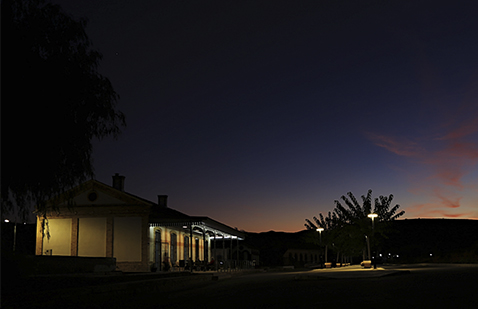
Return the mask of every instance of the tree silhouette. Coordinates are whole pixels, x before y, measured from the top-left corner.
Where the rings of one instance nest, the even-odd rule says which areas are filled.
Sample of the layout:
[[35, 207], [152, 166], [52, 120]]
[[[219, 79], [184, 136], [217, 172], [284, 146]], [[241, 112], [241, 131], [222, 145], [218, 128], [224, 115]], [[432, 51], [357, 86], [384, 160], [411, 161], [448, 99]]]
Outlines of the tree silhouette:
[[[319, 218], [313, 216], [314, 223], [307, 219], [306, 220], [307, 223], [305, 225], [308, 230], [317, 231], [318, 228], [322, 228], [324, 229], [321, 233], [321, 242], [325, 249], [323, 253], [325, 258], [324, 262], [327, 262], [328, 251], [328, 247], [333, 244], [333, 241], [335, 237], [335, 229], [334, 229], [336, 221], [336, 214], [329, 211], [328, 216], [324, 217], [321, 212], [319, 215]], [[317, 239], [315, 236], [311, 239]], [[316, 241], [319, 243], [319, 240]]]
[[[369, 190], [366, 195], [362, 195], [362, 206], [357, 200], [354, 195], [350, 192], [341, 197], [342, 202], [338, 200], [335, 201], [335, 207], [333, 213], [328, 215], [325, 219], [319, 214], [320, 220], [314, 217], [316, 224], [307, 219], [305, 225], [307, 229], [314, 229], [319, 226], [327, 229], [327, 234], [331, 235], [329, 242], [333, 242], [337, 249], [348, 255], [355, 255], [360, 251], [364, 252], [366, 242], [373, 234], [385, 239], [390, 227], [389, 223], [397, 219], [405, 213], [403, 210], [398, 212], [400, 205], [390, 206], [394, 195], [384, 196], [380, 196], [374, 199], [374, 204], [372, 208], [372, 190]], [[367, 216], [372, 213], [378, 214], [375, 220], [373, 230], [371, 219]], [[375, 243], [379, 241], [374, 237]]]
[[85, 31], [86, 19], [76, 20], [64, 13], [60, 6], [47, 3], [42, 0], [2, 0], [2, 77], [4, 131], [2, 129], [2, 181], [1, 185], [2, 211], [9, 211], [16, 205], [23, 213], [28, 205], [35, 204], [40, 212], [45, 210], [44, 201], [94, 176], [92, 161], [92, 139], [119, 135], [121, 127], [125, 125], [125, 118], [123, 113], [114, 108], [119, 97], [109, 80], [97, 72], [102, 55], [93, 49]]

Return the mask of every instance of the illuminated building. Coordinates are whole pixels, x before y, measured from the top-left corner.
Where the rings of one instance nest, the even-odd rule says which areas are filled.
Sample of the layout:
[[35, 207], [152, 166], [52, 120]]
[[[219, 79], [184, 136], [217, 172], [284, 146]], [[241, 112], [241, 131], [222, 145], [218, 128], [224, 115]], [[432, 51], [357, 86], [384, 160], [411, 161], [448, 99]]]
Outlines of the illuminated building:
[[[113, 176], [113, 186], [109, 186], [96, 180], [90, 180], [50, 201], [49, 206], [56, 200], [58, 209], [50, 208], [46, 216], [48, 224], [42, 224], [45, 218], [37, 216], [36, 255], [115, 258], [117, 270], [139, 272], [173, 270], [203, 270], [207, 267], [211, 269], [238, 265], [231, 260], [226, 260], [220, 265], [212, 259], [214, 254], [210, 246], [216, 239], [227, 240], [236, 244], [245, 237], [243, 233], [208, 217], [189, 216], [167, 206], [167, 196], [159, 194], [157, 204], [124, 191], [124, 177], [117, 174]], [[67, 203], [68, 198], [74, 203]]]

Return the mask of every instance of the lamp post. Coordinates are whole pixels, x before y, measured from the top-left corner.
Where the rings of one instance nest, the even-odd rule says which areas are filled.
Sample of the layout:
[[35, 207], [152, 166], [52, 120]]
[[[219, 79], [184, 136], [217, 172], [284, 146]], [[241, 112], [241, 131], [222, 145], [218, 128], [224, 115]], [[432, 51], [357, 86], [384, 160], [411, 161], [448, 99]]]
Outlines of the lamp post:
[[319, 237], [320, 247], [322, 245], [321, 234], [321, 232], [325, 229], [321, 228], [317, 228], [316, 231], [319, 232]]
[[[368, 218], [371, 218], [372, 220], [372, 237], [374, 233], [374, 219], [379, 216], [378, 215], [374, 213], [370, 213], [372, 214], [368, 214]], [[376, 269], [376, 257], [374, 257], [373, 261], [374, 269]], [[370, 246], [369, 248], [369, 258], [370, 256]]]
[[[17, 222], [15, 218], [15, 220], [13, 230], [13, 252], [17, 251], [16, 250], [16, 242], [17, 226]], [[8, 223], [11, 221], [8, 219], [4, 219], [5, 224], [6, 223]]]
[[372, 229], [374, 229], [374, 218], [378, 217], [378, 215], [374, 213], [370, 213], [372, 214], [368, 214], [368, 217], [372, 219]]
[[321, 251], [322, 245], [321, 232], [325, 229], [320, 227], [315, 230], [318, 232], [319, 232], [319, 254], [320, 264], [322, 268], [322, 260], [320, 256], [322, 249]]

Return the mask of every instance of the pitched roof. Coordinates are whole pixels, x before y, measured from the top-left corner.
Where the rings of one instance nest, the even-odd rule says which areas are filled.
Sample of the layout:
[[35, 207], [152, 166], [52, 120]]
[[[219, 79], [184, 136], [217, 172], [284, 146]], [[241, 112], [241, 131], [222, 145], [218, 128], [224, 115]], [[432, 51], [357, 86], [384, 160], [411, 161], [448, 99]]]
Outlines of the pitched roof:
[[191, 216], [166, 206], [163, 206], [151, 201], [125, 191], [119, 190], [111, 186], [94, 179], [89, 180], [59, 196], [67, 198], [68, 196], [77, 195], [93, 188], [104, 192], [112, 196], [135, 204], [150, 205], [151, 207], [149, 218], [150, 224], [161, 226], [193, 226], [193, 228], [199, 228], [206, 232], [211, 232], [222, 235], [226, 237], [235, 237], [244, 238], [245, 234], [220, 222], [205, 216]]

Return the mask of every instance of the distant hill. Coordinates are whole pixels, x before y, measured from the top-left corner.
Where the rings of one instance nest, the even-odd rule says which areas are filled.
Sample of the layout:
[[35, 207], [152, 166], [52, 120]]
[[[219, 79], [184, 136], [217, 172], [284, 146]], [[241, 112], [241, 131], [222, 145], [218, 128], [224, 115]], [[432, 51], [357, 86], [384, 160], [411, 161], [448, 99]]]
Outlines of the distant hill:
[[383, 251], [389, 251], [393, 254], [399, 254], [400, 260], [412, 262], [451, 262], [478, 263], [478, 220], [452, 219], [406, 219], [393, 222], [393, 226], [397, 232], [389, 235], [389, 239], [382, 246]]
[[[377, 251], [385, 257], [390, 253], [393, 258], [387, 261], [392, 262], [404, 263], [423, 262], [444, 262], [467, 263], [478, 263], [478, 220], [452, 219], [405, 219], [392, 222], [393, 233], [389, 233], [388, 237], [380, 246]], [[296, 233], [276, 232], [272, 231], [260, 233], [246, 233], [246, 242], [260, 250], [261, 261], [267, 266], [277, 266], [282, 265], [282, 256], [289, 249], [312, 249], [317, 246], [309, 242], [310, 234], [305, 230]]]

